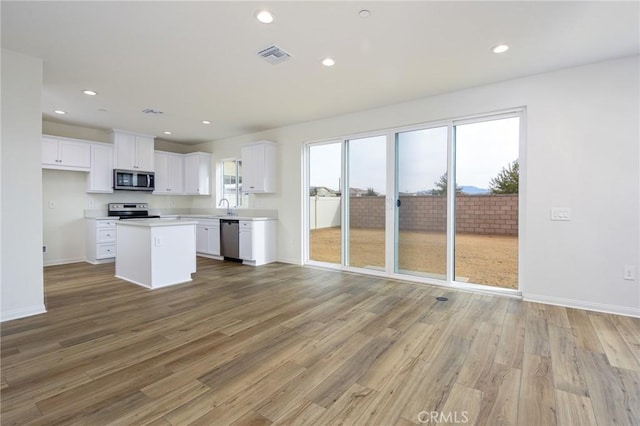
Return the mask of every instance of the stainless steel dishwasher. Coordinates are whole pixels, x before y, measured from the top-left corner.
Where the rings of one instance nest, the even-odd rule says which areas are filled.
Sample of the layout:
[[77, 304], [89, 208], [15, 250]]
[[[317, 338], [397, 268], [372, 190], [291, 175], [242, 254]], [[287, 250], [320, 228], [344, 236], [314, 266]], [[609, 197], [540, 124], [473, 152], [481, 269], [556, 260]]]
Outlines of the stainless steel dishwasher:
[[226, 257], [235, 259], [239, 259], [239, 220], [234, 220], [220, 219], [220, 233], [221, 255], [226, 258]]

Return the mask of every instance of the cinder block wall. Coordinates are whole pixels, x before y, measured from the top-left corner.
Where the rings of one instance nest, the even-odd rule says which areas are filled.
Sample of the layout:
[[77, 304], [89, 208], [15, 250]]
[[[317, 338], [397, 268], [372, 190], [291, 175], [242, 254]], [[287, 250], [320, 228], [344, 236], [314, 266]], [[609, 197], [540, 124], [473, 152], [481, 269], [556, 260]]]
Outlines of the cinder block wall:
[[[518, 235], [518, 194], [506, 194], [504, 195], [457, 195], [456, 200], [457, 209], [456, 220], [456, 232], [491, 235]], [[400, 229], [404, 231], [433, 232], [446, 232], [446, 196], [401, 196], [400, 223]], [[350, 198], [350, 226], [356, 228], [384, 228], [385, 218], [385, 196], [370, 197], [366, 196]]]
[[518, 194], [506, 194], [504, 195], [458, 195], [456, 198], [456, 231], [463, 233], [513, 235], [518, 235]]

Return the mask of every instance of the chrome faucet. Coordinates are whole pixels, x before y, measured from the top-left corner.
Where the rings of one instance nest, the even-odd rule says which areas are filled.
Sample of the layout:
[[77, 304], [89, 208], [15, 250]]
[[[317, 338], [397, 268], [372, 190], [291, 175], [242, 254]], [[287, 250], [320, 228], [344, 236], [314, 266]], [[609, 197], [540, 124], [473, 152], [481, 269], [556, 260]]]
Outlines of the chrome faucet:
[[225, 198], [222, 198], [219, 203], [218, 205], [219, 207], [224, 203], [222, 202], [226, 202], [226, 206], [227, 208], [226, 212], [227, 216], [231, 216], [232, 215], [232, 211], [230, 207], [229, 200]]

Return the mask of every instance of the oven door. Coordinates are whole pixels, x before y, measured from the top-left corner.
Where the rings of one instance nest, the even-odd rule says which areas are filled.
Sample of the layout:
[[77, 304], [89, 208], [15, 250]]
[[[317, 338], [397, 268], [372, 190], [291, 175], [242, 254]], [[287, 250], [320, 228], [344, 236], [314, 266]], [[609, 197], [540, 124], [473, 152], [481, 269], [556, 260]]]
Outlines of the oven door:
[[134, 187], [139, 190], [143, 190], [152, 191], [154, 190], [154, 172], [137, 172], [134, 176]]
[[135, 180], [135, 172], [133, 171], [120, 170], [114, 169], [113, 176], [113, 189], [124, 190], [133, 189]]

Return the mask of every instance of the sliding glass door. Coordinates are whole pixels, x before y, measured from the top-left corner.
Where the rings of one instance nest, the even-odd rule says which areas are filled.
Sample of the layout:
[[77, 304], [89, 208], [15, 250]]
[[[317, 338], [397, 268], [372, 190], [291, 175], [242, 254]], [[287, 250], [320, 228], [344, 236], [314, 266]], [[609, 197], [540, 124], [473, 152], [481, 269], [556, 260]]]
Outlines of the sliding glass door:
[[308, 146], [308, 180], [309, 261], [333, 264], [338, 267], [374, 270], [392, 277], [411, 277], [415, 280], [453, 285], [480, 285], [512, 289], [518, 289], [519, 229], [519, 194], [521, 111], [464, 120], [452, 120], [438, 125], [392, 130], [385, 135], [350, 138]]
[[342, 264], [342, 203], [341, 190], [342, 168], [342, 140], [323, 144], [311, 145], [308, 152], [309, 199], [308, 210], [309, 232], [308, 247], [310, 260], [321, 262], [338, 264]]
[[348, 224], [347, 253], [346, 265], [354, 267], [385, 271], [385, 215], [386, 179], [386, 152], [387, 140], [386, 136], [370, 137], [346, 140], [347, 168], [347, 186], [348, 190], [346, 194], [348, 201], [345, 218]]
[[447, 262], [447, 164], [448, 126], [396, 133], [396, 247], [396, 273], [417, 275], [446, 280]]
[[455, 162], [456, 177], [455, 218], [455, 255], [454, 260], [456, 281], [518, 289], [518, 245], [519, 167], [519, 146], [520, 118], [516, 116], [493, 120], [483, 120], [455, 126]]

